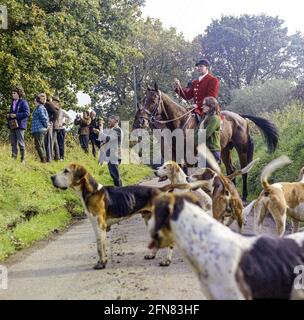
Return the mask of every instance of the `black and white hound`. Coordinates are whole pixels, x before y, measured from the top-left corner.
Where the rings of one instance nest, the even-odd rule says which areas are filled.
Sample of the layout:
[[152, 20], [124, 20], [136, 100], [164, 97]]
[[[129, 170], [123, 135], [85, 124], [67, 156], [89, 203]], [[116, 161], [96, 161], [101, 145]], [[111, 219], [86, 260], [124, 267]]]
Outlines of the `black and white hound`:
[[153, 215], [149, 223], [149, 227], [152, 238], [149, 248], [162, 248], [173, 242], [179, 247], [199, 277], [203, 293], [207, 299], [248, 299], [267, 298], [304, 299], [304, 273], [299, 281], [300, 273], [304, 268], [304, 232], [298, 233], [282, 238], [274, 238], [263, 236], [257, 236], [248, 237], [237, 234], [208, 215], [198, 205], [198, 200], [190, 194], [185, 195], [171, 194], [163, 194], [155, 198], [152, 209]]

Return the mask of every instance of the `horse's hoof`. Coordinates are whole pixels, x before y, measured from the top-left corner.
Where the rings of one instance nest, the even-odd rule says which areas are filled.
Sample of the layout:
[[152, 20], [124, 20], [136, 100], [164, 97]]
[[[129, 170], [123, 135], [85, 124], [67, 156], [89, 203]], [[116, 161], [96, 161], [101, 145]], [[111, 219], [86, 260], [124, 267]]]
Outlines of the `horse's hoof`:
[[161, 262], [160, 261], [159, 266], [163, 267], [167, 267], [170, 266], [171, 262], [171, 260], [166, 260]]
[[146, 260], [151, 260], [155, 259], [155, 255], [148, 255], [150, 254], [144, 256], [145, 261]]
[[101, 270], [106, 268], [106, 263], [104, 263], [98, 262], [94, 267], [95, 270]]

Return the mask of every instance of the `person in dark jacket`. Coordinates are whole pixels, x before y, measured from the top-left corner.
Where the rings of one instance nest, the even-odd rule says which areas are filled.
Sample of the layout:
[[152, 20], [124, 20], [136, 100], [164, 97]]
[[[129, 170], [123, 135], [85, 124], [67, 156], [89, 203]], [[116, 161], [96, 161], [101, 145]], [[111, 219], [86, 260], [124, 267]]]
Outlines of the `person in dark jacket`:
[[53, 96], [52, 98], [52, 102], [54, 106], [55, 118], [53, 122], [53, 128], [52, 147], [52, 151], [54, 155], [54, 160], [57, 161], [60, 159], [60, 155], [58, 139], [59, 131], [59, 126], [60, 106], [60, 100], [58, 96]]
[[46, 101], [46, 96], [43, 92], [35, 98], [34, 102], [36, 106], [36, 107], [33, 112], [32, 119], [32, 133], [34, 138], [35, 146], [37, 152], [39, 156], [42, 163], [46, 163], [45, 137], [49, 124], [48, 114], [46, 109], [44, 105]]
[[91, 111], [90, 114], [91, 120], [90, 129], [90, 133], [89, 137], [92, 147], [92, 153], [95, 158], [97, 153], [97, 147], [99, 150], [100, 144], [100, 143], [98, 140], [98, 134], [96, 134], [94, 129], [100, 130], [99, 129], [99, 120], [96, 116], [96, 112], [95, 111]]
[[53, 159], [58, 160], [59, 160], [59, 152], [58, 143], [57, 145], [57, 149], [55, 149], [55, 155], [54, 152], [54, 123], [58, 120], [59, 114], [59, 108], [49, 99], [44, 105], [48, 113], [49, 121], [49, 125], [45, 138], [46, 153], [47, 157], [47, 162], [51, 162]]
[[74, 124], [77, 125], [81, 126], [80, 127], [78, 131], [80, 144], [85, 153], [88, 153], [89, 142], [90, 126], [89, 128], [91, 121], [90, 114], [88, 111], [84, 111], [83, 113], [83, 117], [82, 117], [79, 115], [77, 115], [75, 121], [74, 119]]
[[12, 158], [17, 160], [18, 150], [18, 146], [19, 146], [21, 158], [21, 162], [25, 164], [25, 146], [24, 133], [27, 126], [27, 122], [30, 115], [30, 109], [27, 101], [23, 99], [24, 97], [24, 91], [21, 86], [17, 86], [12, 89], [12, 101], [10, 109], [8, 115], [7, 113], [8, 126], [10, 130], [10, 140], [12, 148]]

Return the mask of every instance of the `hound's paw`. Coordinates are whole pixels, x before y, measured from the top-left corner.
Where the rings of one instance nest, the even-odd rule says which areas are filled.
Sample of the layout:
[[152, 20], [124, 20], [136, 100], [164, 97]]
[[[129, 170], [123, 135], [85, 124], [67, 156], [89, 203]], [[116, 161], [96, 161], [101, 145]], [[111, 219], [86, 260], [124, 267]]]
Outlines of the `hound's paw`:
[[159, 266], [163, 267], [167, 267], [170, 266], [171, 262], [172, 261], [167, 259], [159, 263]]
[[155, 255], [151, 254], [147, 254], [149, 255], [145, 255], [144, 258], [146, 260], [150, 260], [155, 259]]
[[99, 270], [107, 268], [106, 267], [106, 263], [104, 263], [98, 262], [94, 267], [95, 270]]

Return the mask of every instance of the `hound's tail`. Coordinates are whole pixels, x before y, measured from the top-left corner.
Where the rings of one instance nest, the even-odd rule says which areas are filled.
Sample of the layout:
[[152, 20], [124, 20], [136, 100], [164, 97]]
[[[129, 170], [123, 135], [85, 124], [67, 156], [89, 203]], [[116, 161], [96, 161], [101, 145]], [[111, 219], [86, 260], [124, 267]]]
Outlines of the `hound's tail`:
[[249, 172], [252, 168], [255, 163], [261, 159], [258, 158], [254, 160], [247, 165], [247, 166], [240, 170], [238, 170], [227, 176], [230, 180], [234, 179], [236, 176], [245, 174]]
[[261, 174], [261, 183], [264, 189], [267, 189], [270, 185], [268, 181], [269, 176], [276, 170], [292, 162], [287, 156], [282, 156], [270, 162], [263, 170]]

